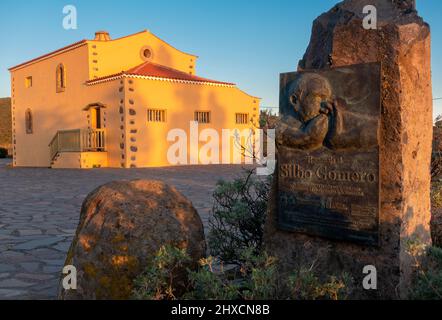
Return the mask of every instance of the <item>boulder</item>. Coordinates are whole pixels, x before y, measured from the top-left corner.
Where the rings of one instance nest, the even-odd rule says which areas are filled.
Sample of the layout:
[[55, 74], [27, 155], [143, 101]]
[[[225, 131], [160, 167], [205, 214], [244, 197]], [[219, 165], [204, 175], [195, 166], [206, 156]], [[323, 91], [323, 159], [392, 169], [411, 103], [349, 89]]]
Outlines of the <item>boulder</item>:
[[144, 271], [147, 263], [154, 256], [161, 246], [171, 244], [187, 251], [195, 265], [205, 254], [206, 247], [202, 222], [192, 203], [173, 187], [158, 181], [137, 180], [133, 181], [112, 182], [98, 188], [88, 195], [83, 204], [80, 216], [80, 220], [75, 237], [68, 253], [65, 265], [73, 265], [77, 270], [77, 290], [64, 290], [60, 282], [60, 299], [72, 300], [81, 299], [131, 299], [134, 278]]

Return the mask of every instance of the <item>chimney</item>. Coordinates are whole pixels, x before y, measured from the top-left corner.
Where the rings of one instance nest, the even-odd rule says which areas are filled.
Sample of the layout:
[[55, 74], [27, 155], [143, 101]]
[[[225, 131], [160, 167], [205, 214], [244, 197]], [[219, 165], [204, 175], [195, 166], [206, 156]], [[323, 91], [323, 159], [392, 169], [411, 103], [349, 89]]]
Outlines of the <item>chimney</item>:
[[109, 33], [106, 31], [97, 31], [95, 34], [95, 39], [93, 40], [100, 41], [110, 41], [111, 39]]

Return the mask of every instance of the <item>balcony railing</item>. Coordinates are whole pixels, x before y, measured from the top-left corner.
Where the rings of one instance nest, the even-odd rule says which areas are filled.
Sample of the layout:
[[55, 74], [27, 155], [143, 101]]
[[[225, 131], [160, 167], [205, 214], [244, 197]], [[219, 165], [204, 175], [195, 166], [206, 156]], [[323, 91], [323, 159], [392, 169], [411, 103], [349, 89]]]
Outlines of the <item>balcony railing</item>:
[[52, 140], [49, 145], [50, 149], [50, 155], [52, 160], [59, 152], [70, 152], [105, 151], [105, 129], [76, 129], [74, 130], [62, 130], [57, 132]]

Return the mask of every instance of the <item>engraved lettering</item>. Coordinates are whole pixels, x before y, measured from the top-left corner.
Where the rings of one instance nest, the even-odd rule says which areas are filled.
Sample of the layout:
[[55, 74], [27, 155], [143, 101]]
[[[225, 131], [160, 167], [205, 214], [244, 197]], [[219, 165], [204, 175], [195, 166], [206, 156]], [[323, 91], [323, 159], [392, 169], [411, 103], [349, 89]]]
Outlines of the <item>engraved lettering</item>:
[[284, 74], [281, 78], [281, 102], [280, 111], [281, 119], [276, 129], [276, 142], [278, 146], [278, 164], [279, 168], [278, 183], [278, 227], [284, 230], [378, 246], [379, 240], [379, 142], [380, 106], [380, 65], [376, 63], [336, 68], [329, 70], [309, 71]]

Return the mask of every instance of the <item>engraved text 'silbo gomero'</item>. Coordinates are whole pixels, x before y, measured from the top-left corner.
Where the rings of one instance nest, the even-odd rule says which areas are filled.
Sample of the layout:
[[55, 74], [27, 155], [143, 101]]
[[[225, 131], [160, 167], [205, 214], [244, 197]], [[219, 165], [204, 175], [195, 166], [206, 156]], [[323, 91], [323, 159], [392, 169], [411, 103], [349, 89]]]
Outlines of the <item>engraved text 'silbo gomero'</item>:
[[379, 138], [380, 116], [380, 63], [371, 63], [324, 70], [289, 73], [281, 75], [280, 109], [281, 121], [277, 129], [278, 163], [278, 226], [285, 230], [370, 245], [379, 245]]

